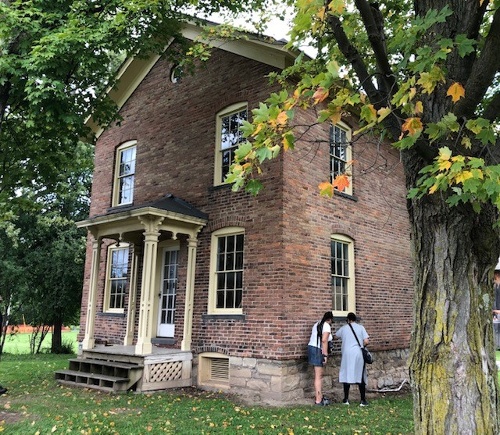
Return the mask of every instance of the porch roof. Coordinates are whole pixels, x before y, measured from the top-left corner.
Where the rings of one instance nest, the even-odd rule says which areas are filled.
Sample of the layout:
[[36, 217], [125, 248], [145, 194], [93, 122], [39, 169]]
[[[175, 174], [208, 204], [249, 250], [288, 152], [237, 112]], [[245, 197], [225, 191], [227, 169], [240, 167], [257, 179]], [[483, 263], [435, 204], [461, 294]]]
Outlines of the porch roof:
[[159, 229], [182, 233], [192, 234], [199, 231], [208, 222], [208, 215], [187, 202], [171, 194], [168, 194], [158, 200], [136, 205], [122, 206], [108, 209], [107, 213], [95, 216], [86, 220], [80, 221], [75, 224], [80, 228], [87, 228], [96, 235], [106, 235], [130, 232], [144, 229], [145, 225], [145, 221], [158, 220]]

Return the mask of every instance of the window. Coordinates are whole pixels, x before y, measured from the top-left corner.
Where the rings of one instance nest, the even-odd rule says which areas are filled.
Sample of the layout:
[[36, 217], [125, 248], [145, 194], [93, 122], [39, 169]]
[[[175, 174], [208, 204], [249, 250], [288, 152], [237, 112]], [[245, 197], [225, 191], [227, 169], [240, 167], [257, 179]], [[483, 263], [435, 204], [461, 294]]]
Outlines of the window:
[[351, 311], [355, 312], [354, 267], [354, 250], [353, 241], [345, 236], [337, 235], [333, 235], [331, 239], [331, 278], [333, 311], [335, 315], [344, 315]]
[[108, 249], [108, 260], [107, 275], [105, 295], [105, 311], [112, 312], [123, 312], [124, 306], [128, 273], [129, 253], [128, 245], [121, 243], [118, 247], [115, 245], [111, 245]]
[[209, 312], [213, 313], [234, 314], [242, 314], [243, 276], [244, 252], [244, 231], [240, 228], [234, 227], [230, 227], [217, 231], [212, 235], [211, 254], [211, 270], [210, 281]]
[[115, 180], [113, 200], [113, 206], [131, 204], [133, 201], [135, 175], [136, 157], [136, 141], [128, 142], [120, 146], [117, 150], [115, 174]]
[[229, 106], [217, 115], [216, 152], [215, 160], [214, 185], [220, 185], [225, 183], [224, 179], [228, 173], [234, 159], [235, 152], [239, 145], [246, 140], [240, 130], [243, 122], [247, 120], [247, 107], [246, 103]]
[[344, 189], [343, 192], [348, 194], [352, 194], [352, 178], [350, 175], [350, 166], [352, 158], [352, 146], [350, 142], [350, 129], [337, 125], [330, 126], [330, 183], [339, 175], [346, 173], [349, 177], [349, 186]]

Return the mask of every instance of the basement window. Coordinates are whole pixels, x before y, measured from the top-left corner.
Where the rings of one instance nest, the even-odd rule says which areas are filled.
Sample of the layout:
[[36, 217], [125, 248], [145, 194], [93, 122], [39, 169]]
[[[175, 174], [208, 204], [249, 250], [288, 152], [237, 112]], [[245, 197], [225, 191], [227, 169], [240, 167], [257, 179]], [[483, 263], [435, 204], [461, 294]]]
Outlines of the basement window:
[[199, 356], [198, 378], [200, 386], [207, 386], [227, 389], [229, 386], [229, 357], [216, 353], [205, 353]]

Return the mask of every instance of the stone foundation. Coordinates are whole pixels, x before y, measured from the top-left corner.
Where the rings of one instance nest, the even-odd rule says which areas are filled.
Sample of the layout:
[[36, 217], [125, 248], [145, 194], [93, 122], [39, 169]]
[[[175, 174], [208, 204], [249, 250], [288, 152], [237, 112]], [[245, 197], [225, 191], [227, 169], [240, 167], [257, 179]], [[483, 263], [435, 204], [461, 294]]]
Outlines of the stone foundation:
[[[306, 360], [282, 361], [277, 361], [249, 358], [230, 357], [229, 362], [230, 392], [246, 402], [254, 404], [285, 405], [304, 403], [310, 403], [314, 400], [313, 377], [313, 368], [309, 366]], [[408, 349], [372, 353], [374, 357], [374, 363], [368, 366], [368, 383], [367, 387], [369, 396], [375, 397], [380, 390], [397, 389], [408, 377], [407, 361], [408, 357]], [[334, 401], [341, 401], [343, 393], [342, 385], [338, 381], [338, 376], [340, 361], [340, 353], [330, 357], [323, 378], [323, 385], [324, 393]], [[359, 394], [357, 387], [353, 386], [351, 390], [352, 399], [356, 400]]]

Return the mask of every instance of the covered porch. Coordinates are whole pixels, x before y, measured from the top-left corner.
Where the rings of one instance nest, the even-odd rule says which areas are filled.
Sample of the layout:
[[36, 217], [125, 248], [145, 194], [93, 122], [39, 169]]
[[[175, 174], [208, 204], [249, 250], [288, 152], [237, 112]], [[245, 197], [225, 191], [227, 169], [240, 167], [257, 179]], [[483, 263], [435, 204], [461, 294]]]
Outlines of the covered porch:
[[[138, 391], [145, 391], [191, 385], [191, 343], [193, 316], [194, 284], [197, 243], [197, 235], [207, 223], [207, 215], [181, 199], [170, 194], [157, 201], [146, 204], [109, 209], [108, 213], [76, 223], [79, 227], [88, 229], [91, 239], [92, 246], [86, 308], [82, 307], [85, 326], [83, 340], [79, 343], [79, 357], [71, 361], [69, 370], [56, 372], [56, 379], [62, 383], [82, 385], [113, 391], [127, 390], [132, 388]], [[117, 268], [113, 265], [110, 253], [113, 249], [122, 250], [127, 247], [121, 261], [126, 263], [126, 267]], [[182, 268], [181, 306], [176, 308], [177, 274]], [[112, 280], [116, 274], [121, 280], [118, 286]], [[178, 257], [183, 258], [180, 266]], [[114, 284], [108, 286], [108, 280]]]

